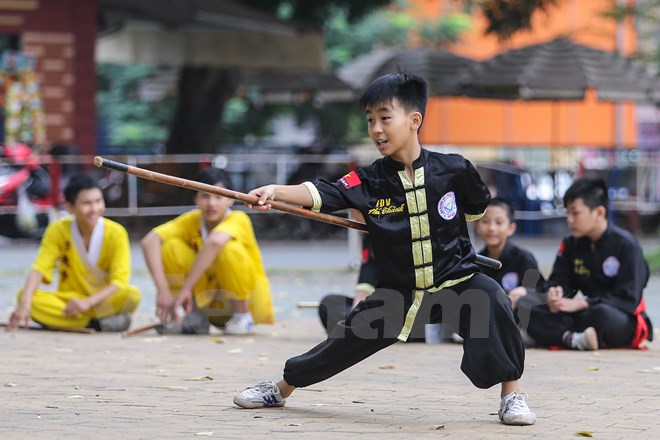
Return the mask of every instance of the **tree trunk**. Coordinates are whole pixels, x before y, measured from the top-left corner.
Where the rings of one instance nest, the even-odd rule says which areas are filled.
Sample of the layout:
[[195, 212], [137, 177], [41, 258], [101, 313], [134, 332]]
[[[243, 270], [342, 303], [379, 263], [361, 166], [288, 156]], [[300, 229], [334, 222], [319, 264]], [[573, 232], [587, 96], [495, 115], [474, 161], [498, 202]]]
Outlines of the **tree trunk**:
[[226, 100], [230, 98], [234, 91], [233, 75], [230, 70], [205, 67], [182, 67], [178, 84], [178, 100], [177, 107], [166, 146], [166, 153], [171, 154], [181, 154], [214, 153], [219, 145], [221, 134], [221, 121]]

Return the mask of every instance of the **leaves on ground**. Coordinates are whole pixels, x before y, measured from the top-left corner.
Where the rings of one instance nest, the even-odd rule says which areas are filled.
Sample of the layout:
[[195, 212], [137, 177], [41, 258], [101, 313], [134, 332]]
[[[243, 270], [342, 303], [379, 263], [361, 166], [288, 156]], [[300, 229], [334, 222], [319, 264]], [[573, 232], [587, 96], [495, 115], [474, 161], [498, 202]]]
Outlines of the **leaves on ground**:
[[212, 381], [213, 379], [213, 377], [207, 375], [205, 376], [199, 376], [186, 379], [184, 380], [189, 381]]

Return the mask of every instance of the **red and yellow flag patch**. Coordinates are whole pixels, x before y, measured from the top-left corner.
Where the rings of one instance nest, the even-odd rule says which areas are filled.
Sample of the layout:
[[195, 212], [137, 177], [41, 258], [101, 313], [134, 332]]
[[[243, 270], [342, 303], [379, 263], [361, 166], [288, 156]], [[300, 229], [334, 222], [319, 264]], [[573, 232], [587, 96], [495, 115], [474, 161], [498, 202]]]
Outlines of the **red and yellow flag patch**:
[[357, 186], [361, 184], [361, 181], [359, 177], [355, 171], [351, 171], [351, 172], [345, 175], [341, 178], [339, 180], [346, 189], [348, 189]]

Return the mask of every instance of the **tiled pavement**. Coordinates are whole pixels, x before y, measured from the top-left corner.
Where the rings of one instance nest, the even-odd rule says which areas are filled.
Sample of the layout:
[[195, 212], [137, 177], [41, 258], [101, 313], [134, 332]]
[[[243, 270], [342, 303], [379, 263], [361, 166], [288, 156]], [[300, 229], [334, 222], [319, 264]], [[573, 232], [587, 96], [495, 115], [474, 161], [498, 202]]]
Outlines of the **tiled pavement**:
[[[597, 439], [660, 439], [660, 342], [652, 343], [648, 351], [604, 350], [593, 353], [528, 349], [523, 383], [529, 403], [539, 418], [532, 427], [507, 427], [498, 422], [499, 389], [479, 390], [460, 371], [461, 345], [396, 344], [330, 380], [295, 392], [284, 409], [242, 410], [231, 404], [235, 392], [258, 381], [278, 378], [285, 360], [307, 350], [325, 337], [313, 310], [296, 310], [295, 302], [318, 299], [324, 291], [349, 292], [356, 275], [337, 268], [343, 258], [333, 251], [328, 271], [319, 272], [319, 267], [279, 267], [273, 261], [291, 260], [297, 249], [288, 248], [282, 254], [266, 249], [265, 256], [280, 319], [274, 326], [258, 326], [256, 335], [248, 337], [226, 337], [219, 333], [208, 336], [159, 336], [152, 332], [124, 339], [114, 334], [87, 335], [28, 331], [0, 335], [0, 439], [155, 439], [215, 438], [232, 439], [344, 438], [567, 439], [590, 433]], [[13, 304], [14, 292], [22, 282], [21, 249], [15, 249], [0, 265], [0, 319], [4, 319]], [[153, 290], [144, 271], [138, 267], [133, 280], [142, 287], [146, 301], [139, 311], [136, 326], [152, 320]], [[26, 249], [23, 253], [32, 259], [35, 249]], [[143, 266], [140, 255], [135, 255], [134, 264]], [[660, 292], [648, 292], [655, 303]], [[304, 256], [310, 261], [309, 246]]]

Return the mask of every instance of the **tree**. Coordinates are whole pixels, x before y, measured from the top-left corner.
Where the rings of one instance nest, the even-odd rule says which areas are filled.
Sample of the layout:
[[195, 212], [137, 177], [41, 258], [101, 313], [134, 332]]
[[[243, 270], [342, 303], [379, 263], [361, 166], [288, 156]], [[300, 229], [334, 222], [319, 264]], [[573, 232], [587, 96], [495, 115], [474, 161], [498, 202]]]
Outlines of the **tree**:
[[391, 4], [393, 0], [242, 0], [242, 4], [264, 11], [269, 12], [282, 18], [309, 23], [318, 26], [323, 26], [328, 18], [337, 8], [345, 10], [349, 21], [353, 21], [362, 17], [366, 14], [374, 10]]
[[458, 41], [461, 32], [469, 28], [471, 20], [466, 14], [458, 13], [449, 14], [434, 20], [417, 20], [403, 9], [395, 8], [379, 9], [367, 14], [360, 20], [351, 23], [347, 11], [337, 8], [326, 21], [325, 32], [326, 56], [332, 68], [335, 69], [361, 55], [382, 47], [404, 47], [413, 35], [417, 35], [428, 46], [441, 46], [448, 43]]
[[[371, 50], [376, 41], [383, 45], [395, 45], [405, 42], [410, 29], [416, 28], [422, 38], [438, 42], [455, 40], [465, 25], [465, 19], [441, 18], [437, 23], [423, 23], [420, 28], [409, 16], [396, 10], [374, 11], [394, 3], [404, 4], [404, 0], [288, 0], [241, 0], [243, 5], [274, 14], [281, 18], [303, 22], [318, 26], [327, 25], [330, 45], [328, 55], [333, 66], [341, 65], [358, 54]], [[179, 83], [180, 94], [175, 117], [167, 144], [167, 153], [199, 153], [213, 151], [220, 140], [220, 128], [225, 101], [231, 97], [234, 91], [232, 73], [228, 70], [189, 66], [182, 70]], [[455, 0], [467, 9], [481, 8], [490, 23], [487, 32], [506, 39], [515, 32], [530, 28], [532, 14], [538, 10], [546, 11], [558, 0]], [[353, 35], [354, 25], [362, 17], [366, 17], [360, 28], [367, 35]], [[343, 35], [333, 32], [343, 27], [351, 31]], [[200, 102], [196, 97], [210, 97]]]
[[548, 12], [556, 4], [558, 0], [487, 0], [483, 1], [463, 0], [467, 7], [474, 7], [475, 5], [481, 9], [488, 22], [486, 34], [492, 34], [503, 40], [510, 38], [512, 35], [518, 32], [531, 29], [531, 19], [534, 13], [538, 11]]
[[160, 96], [142, 100], [140, 90], [146, 79], [150, 78], [159, 73], [158, 67], [149, 65], [138, 65], [124, 66], [108, 64], [98, 64], [97, 69], [98, 80], [97, 101], [98, 111], [101, 119], [109, 129], [107, 136], [102, 142], [106, 145], [121, 145], [127, 153], [133, 147], [141, 148], [145, 145], [153, 146], [164, 143], [167, 138], [167, 126], [173, 115], [175, 102], [174, 93], [164, 93]]
[[[179, 81], [179, 100], [166, 147], [169, 154], [186, 153], [202, 153], [214, 151], [221, 138], [220, 130], [225, 101], [233, 95], [235, 89], [232, 70], [227, 69], [189, 66], [182, 69]], [[357, 18], [368, 11], [389, 4], [390, 0], [313, 0], [241, 0], [243, 5], [250, 6], [263, 11], [272, 13], [284, 19], [296, 20], [321, 26], [329, 9], [341, 6], [347, 9], [350, 19]], [[208, 98], [200, 100], [202, 96]]]
[[645, 1], [639, 1], [634, 4], [627, 4], [623, 5], [615, 4], [609, 11], [605, 12], [605, 16], [620, 22], [631, 19], [636, 20], [636, 28], [638, 32], [639, 49], [637, 56], [648, 63], [655, 64], [656, 68], [660, 68], [660, 41], [658, 38], [658, 24], [660, 21], [660, 0], [647, 0]]

